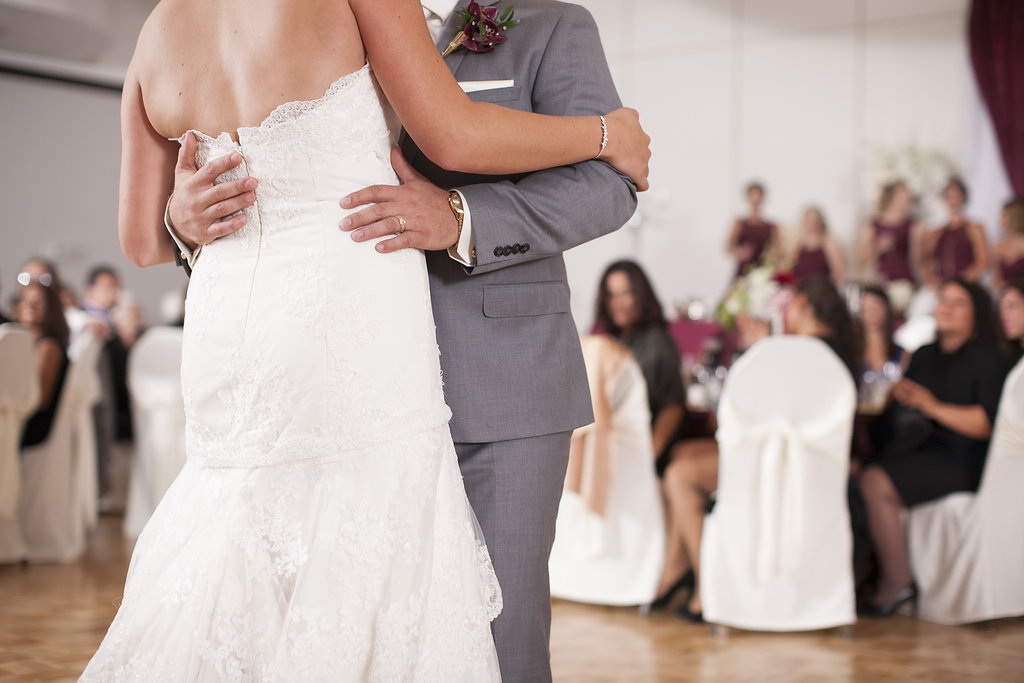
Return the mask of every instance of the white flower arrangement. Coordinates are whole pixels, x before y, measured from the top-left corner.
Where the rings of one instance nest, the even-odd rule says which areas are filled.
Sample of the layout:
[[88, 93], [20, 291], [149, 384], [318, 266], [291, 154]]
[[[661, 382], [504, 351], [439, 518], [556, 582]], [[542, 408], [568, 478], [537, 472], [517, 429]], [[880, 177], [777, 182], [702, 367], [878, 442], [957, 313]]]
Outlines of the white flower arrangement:
[[865, 188], [868, 204], [873, 209], [882, 189], [886, 184], [897, 181], [903, 181], [914, 197], [920, 202], [919, 207], [924, 218], [934, 221], [942, 211], [938, 195], [950, 178], [958, 174], [956, 164], [941, 150], [924, 148], [913, 142], [901, 146], [891, 147], [873, 146], [869, 148], [870, 160], [866, 167]]
[[751, 268], [742, 276], [736, 279], [715, 310], [715, 320], [726, 329], [732, 329], [738, 315], [745, 313], [762, 320], [768, 320], [772, 317], [777, 296], [781, 290], [781, 285], [775, 278], [775, 269], [769, 265], [761, 264]]

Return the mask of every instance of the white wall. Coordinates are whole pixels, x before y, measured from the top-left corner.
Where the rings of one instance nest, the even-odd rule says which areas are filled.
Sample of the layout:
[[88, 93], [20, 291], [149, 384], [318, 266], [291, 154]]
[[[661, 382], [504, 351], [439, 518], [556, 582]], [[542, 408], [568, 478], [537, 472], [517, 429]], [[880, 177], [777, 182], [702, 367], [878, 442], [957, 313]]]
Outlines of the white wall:
[[[807, 202], [821, 203], [840, 241], [851, 247], [867, 209], [864, 177], [867, 148], [915, 143], [963, 160], [968, 68], [965, 53], [965, 0], [580, 0], [597, 18], [613, 73], [625, 103], [638, 109], [653, 140], [652, 189], [641, 198], [642, 223], [568, 253], [574, 312], [582, 329], [590, 325], [597, 278], [607, 263], [621, 256], [635, 257], [648, 268], [666, 307], [688, 295], [714, 301], [726, 284], [732, 268], [722, 249], [727, 226], [741, 207], [740, 187], [752, 177], [768, 184], [767, 214], [789, 227]], [[103, 260], [121, 267], [127, 287], [139, 294], [153, 320], [161, 293], [181, 284], [180, 273], [168, 266], [139, 270], [121, 256], [115, 233], [119, 146], [117, 93], [0, 74], [0, 282], [6, 300], [18, 264], [27, 254], [41, 252], [57, 259], [72, 285], [79, 285], [88, 265]], [[144, 14], [145, 2], [125, 0], [107, 62], [125, 59]]]
[[742, 206], [741, 187], [754, 177], [768, 184], [767, 214], [791, 230], [807, 203], [821, 204], [835, 234], [851, 251], [868, 207], [865, 186], [869, 147], [913, 144], [940, 151], [959, 163], [964, 155], [964, 118], [968, 71], [965, 38], [966, 0], [626, 0], [580, 0], [595, 15], [623, 102], [638, 109], [653, 140], [652, 190], [641, 198], [642, 225], [576, 249], [567, 256], [574, 295], [573, 310], [582, 329], [590, 325], [597, 280], [606, 263], [620, 256], [636, 258], [647, 268], [666, 308], [691, 295], [713, 304], [726, 285], [733, 269], [723, 249], [727, 229]]

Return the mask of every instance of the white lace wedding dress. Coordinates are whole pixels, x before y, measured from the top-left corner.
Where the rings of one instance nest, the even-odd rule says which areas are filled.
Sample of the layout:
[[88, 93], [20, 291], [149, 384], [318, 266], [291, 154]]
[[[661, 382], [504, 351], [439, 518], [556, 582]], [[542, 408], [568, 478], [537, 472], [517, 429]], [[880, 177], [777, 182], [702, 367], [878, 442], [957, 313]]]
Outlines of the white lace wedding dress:
[[260, 127], [239, 129], [237, 143], [226, 133], [215, 139], [199, 133], [199, 164], [238, 149], [246, 160], [241, 171], [260, 179], [256, 202], [242, 231], [203, 248], [189, 284], [182, 373], [187, 419], [188, 462], [137, 541], [119, 611], [82, 681], [483, 681], [499, 679], [489, 623], [501, 609], [500, 592], [464, 492], [447, 422], [424, 258], [412, 249], [384, 256], [338, 229], [340, 197], [365, 185], [397, 182], [389, 163], [389, 137], [376, 88], [368, 66], [337, 81], [320, 100], [282, 104]]

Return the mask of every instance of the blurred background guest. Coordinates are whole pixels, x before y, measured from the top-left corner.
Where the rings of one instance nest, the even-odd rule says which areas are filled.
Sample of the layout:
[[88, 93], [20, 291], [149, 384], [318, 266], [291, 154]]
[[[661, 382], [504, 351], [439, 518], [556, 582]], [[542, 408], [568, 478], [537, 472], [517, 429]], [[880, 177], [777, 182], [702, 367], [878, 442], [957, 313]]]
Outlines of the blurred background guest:
[[937, 341], [915, 351], [903, 379], [892, 389], [894, 403], [877, 423], [880, 428], [873, 430], [879, 461], [864, 468], [858, 483], [880, 572], [874, 595], [863, 608], [866, 613], [877, 616], [891, 616], [904, 604], [916, 600], [917, 592], [908, 562], [905, 530], [900, 511], [957, 491], [974, 491], [978, 488], [1007, 366], [995, 320], [993, 302], [984, 289], [964, 279], [952, 279], [941, 285], [935, 314]]
[[48, 274], [44, 273], [38, 279], [25, 279], [19, 290], [16, 309], [18, 320], [33, 337], [37, 368], [40, 381], [40, 396], [38, 408], [27, 420], [23, 429], [21, 441], [22, 448], [38, 445], [46, 441], [53, 425], [63, 388], [68, 366], [67, 348], [69, 333], [57, 290]]
[[869, 412], [880, 411], [883, 407], [892, 385], [901, 376], [906, 356], [894, 339], [895, 314], [886, 291], [881, 286], [870, 285], [860, 288], [858, 316], [863, 340], [863, 358], [859, 376], [860, 408]]
[[[704, 517], [718, 484], [718, 445], [714, 439], [699, 439], [681, 443], [674, 447], [664, 477], [664, 488], [668, 504], [670, 534], [666, 551], [666, 564], [660, 584], [662, 591], [672, 591], [691, 570], [696, 578], [693, 592], [688, 602], [676, 612], [682, 618], [692, 621], [702, 621], [702, 607], [699, 589], [700, 549]], [[793, 294], [787, 301], [784, 313], [787, 333], [818, 337], [832, 349], [847, 368], [854, 379], [858, 376], [860, 361], [860, 338], [844, 299], [830, 280], [822, 276], [812, 276], [797, 283]]]
[[762, 209], [766, 193], [764, 186], [758, 182], [750, 182], [745, 189], [745, 196], [748, 206], [748, 215], [736, 219], [730, 231], [726, 245], [726, 251], [736, 262], [735, 277], [741, 276], [750, 268], [764, 261], [770, 261], [773, 257], [778, 244], [778, 233], [777, 226], [763, 217]]
[[965, 217], [964, 210], [968, 197], [968, 190], [963, 181], [954, 176], [941, 192], [949, 213], [949, 222], [944, 226], [927, 234], [924, 240], [923, 253], [927, 281], [934, 286], [953, 277], [976, 282], [988, 267], [988, 248], [983, 226]]
[[74, 294], [60, 276], [54, 263], [42, 257], [33, 256], [24, 261], [19, 271], [18, 280], [20, 282], [47, 277], [57, 291], [70, 333], [67, 352], [70, 357], [74, 358], [84, 332], [89, 332], [98, 338], [104, 338], [106, 334], [106, 325], [87, 313], [78, 304]]
[[1006, 203], [1003, 207], [1001, 214], [1001, 224], [1003, 235], [996, 245], [993, 252], [993, 259], [994, 283], [997, 289], [1001, 289], [1006, 283], [1017, 278], [1024, 278], [1024, 199], [1016, 198]]
[[999, 309], [1003, 332], [1010, 348], [1010, 365], [1016, 364], [1024, 354], [1024, 276], [1020, 276], [1005, 285], [1002, 289], [999, 302]]
[[798, 242], [790, 255], [792, 276], [797, 280], [816, 275], [821, 275], [829, 278], [838, 285], [845, 279], [845, 261], [842, 248], [828, 233], [827, 223], [820, 208], [813, 206], [807, 208], [803, 214]]
[[916, 283], [914, 265], [917, 261], [921, 227], [914, 221], [912, 213], [914, 198], [903, 181], [895, 181], [885, 185], [882, 189], [874, 219], [864, 229], [859, 250], [859, 261], [862, 266], [870, 267], [881, 282], [886, 283], [901, 281]]
[[676, 435], [685, 414], [685, 392], [682, 381], [680, 352], [668, 331], [662, 307], [645, 272], [635, 261], [619, 260], [608, 266], [601, 278], [596, 306], [596, 320], [599, 327], [630, 349], [639, 364], [645, 380], [651, 417], [652, 445], [656, 457], [664, 456]]

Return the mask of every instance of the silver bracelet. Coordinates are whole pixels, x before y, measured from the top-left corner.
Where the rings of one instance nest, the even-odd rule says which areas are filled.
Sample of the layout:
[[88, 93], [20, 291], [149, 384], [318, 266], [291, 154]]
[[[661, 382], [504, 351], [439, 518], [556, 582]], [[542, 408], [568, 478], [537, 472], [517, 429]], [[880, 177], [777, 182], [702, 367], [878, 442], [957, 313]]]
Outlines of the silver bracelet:
[[599, 118], [602, 130], [602, 138], [599, 153], [593, 158], [599, 159], [605, 151], [608, 141], [608, 129], [605, 117], [602, 114]]

